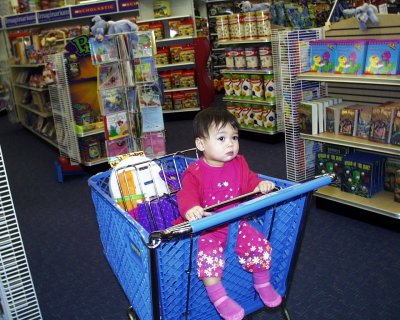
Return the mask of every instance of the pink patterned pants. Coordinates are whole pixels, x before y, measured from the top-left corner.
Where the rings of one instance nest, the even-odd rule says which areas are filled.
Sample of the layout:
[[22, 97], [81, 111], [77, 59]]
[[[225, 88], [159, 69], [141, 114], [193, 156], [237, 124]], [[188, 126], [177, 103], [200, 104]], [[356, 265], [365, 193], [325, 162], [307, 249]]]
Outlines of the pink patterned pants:
[[[258, 272], [270, 269], [271, 265], [271, 253], [272, 249], [268, 240], [257, 230], [246, 221], [241, 221], [239, 227], [236, 245], [236, 252], [240, 263], [244, 269], [250, 272]], [[200, 236], [198, 246], [197, 269], [197, 274], [200, 279], [212, 277], [221, 277], [225, 263], [224, 252], [226, 246], [228, 233], [228, 227], [226, 227], [216, 229]]]

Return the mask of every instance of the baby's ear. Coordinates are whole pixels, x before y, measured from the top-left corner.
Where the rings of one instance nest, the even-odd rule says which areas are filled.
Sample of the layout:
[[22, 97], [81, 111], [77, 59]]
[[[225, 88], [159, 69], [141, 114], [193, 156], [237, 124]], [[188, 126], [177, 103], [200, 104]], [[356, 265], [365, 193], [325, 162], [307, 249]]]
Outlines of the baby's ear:
[[200, 138], [196, 138], [195, 141], [196, 148], [200, 151], [204, 151], [204, 147], [203, 140]]

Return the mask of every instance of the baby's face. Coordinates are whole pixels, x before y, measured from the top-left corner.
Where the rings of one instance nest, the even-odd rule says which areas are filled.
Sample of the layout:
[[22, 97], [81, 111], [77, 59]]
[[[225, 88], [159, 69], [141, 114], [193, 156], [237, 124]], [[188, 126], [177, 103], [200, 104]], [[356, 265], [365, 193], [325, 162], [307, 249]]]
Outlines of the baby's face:
[[212, 166], [218, 167], [223, 166], [224, 163], [233, 159], [237, 156], [239, 149], [238, 131], [229, 124], [223, 127], [217, 127], [214, 125], [211, 126], [209, 130], [209, 137], [207, 138], [199, 139], [201, 145], [203, 149], [203, 154], [206, 162]]

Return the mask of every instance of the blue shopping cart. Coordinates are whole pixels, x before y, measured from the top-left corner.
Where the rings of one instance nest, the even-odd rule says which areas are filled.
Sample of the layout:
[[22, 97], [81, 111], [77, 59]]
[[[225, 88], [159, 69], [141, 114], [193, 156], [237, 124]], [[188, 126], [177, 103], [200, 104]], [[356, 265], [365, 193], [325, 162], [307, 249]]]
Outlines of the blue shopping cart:
[[[173, 320], [182, 319], [221, 319], [208, 298], [203, 283], [197, 278], [196, 269], [197, 246], [200, 233], [222, 224], [229, 223], [229, 237], [225, 253], [226, 265], [222, 281], [229, 295], [243, 307], [247, 316], [265, 307], [253, 287], [251, 274], [243, 270], [237, 259], [235, 248], [239, 221], [245, 218], [251, 220], [270, 241], [273, 249], [272, 256], [271, 282], [284, 299], [280, 309], [286, 320], [290, 318], [284, 301], [287, 295], [288, 278], [294, 262], [294, 257], [306, 210], [313, 191], [332, 182], [335, 176], [327, 175], [299, 184], [288, 181], [260, 175], [262, 179], [272, 180], [280, 190], [245, 201], [230, 209], [202, 219], [171, 226], [171, 221], [178, 215], [175, 195], [181, 186], [180, 181], [183, 172], [191, 161], [195, 160], [197, 156], [195, 149], [190, 149], [172, 155], [128, 165], [97, 174], [89, 179], [101, 237], [105, 255], [132, 306], [129, 313], [131, 318], [144, 320], [153, 319]], [[134, 173], [135, 184], [146, 188], [150, 184], [156, 191], [148, 198], [142, 196], [142, 201], [130, 194], [129, 183], [123, 179], [116, 179], [121, 192], [117, 198], [109, 184], [115, 184], [115, 177], [123, 177], [129, 172]], [[166, 185], [165, 189], [151, 180], [160, 178]], [[147, 170], [147, 178], [140, 177], [140, 173]]]

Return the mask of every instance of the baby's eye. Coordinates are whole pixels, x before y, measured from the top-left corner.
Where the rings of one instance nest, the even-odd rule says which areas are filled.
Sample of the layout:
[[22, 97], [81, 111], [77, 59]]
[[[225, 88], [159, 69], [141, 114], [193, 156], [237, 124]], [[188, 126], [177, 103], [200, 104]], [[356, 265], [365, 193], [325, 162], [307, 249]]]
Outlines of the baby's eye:
[[231, 138], [235, 141], [239, 140], [239, 136], [234, 136]]
[[225, 140], [225, 137], [219, 137], [218, 140], [222, 142]]

